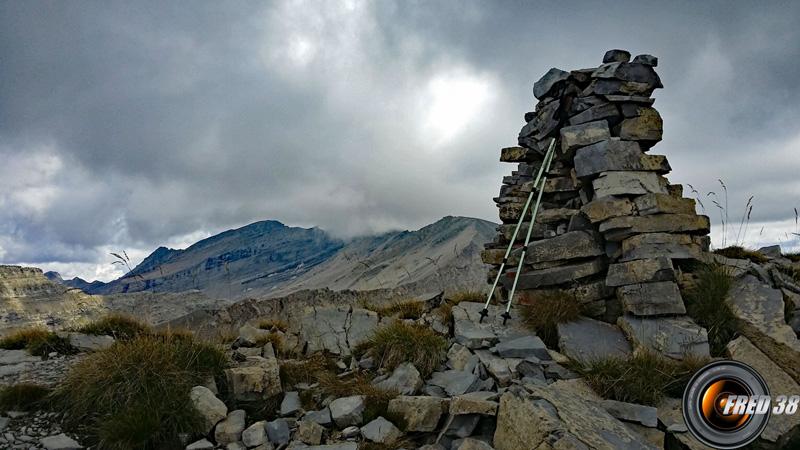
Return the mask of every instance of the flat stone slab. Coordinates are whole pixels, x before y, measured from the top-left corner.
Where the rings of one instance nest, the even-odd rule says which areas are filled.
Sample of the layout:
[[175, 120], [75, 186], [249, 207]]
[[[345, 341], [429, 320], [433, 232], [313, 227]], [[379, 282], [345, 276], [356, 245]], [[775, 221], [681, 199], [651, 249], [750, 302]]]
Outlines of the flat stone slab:
[[695, 200], [687, 198], [677, 197], [667, 194], [651, 193], [634, 198], [634, 202], [638, 214], [642, 216], [654, 214], [696, 214]]
[[[671, 169], [664, 158], [650, 159], [642, 151], [638, 143], [633, 141], [623, 141], [618, 138], [611, 138], [577, 149], [574, 161], [577, 176], [581, 178], [594, 176], [603, 172], [618, 171], [653, 171], [666, 174]], [[652, 163], [657, 160], [661, 166]]]
[[615, 217], [632, 215], [634, 212], [634, 205], [629, 199], [606, 196], [608, 197], [598, 198], [593, 200], [581, 208], [581, 212], [585, 214], [592, 223], [596, 223]]
[[631, 346], [619, 328], [607, 323], [583, 317], [575, 321], [558, 324], [559, 348], [563, 354], [576, 361], [583, 363], [590, 363], [597, 360], [613, 357], [626, 358], [631, 355]]
[[495, 347], [495, 351], [503, 358], [525, 358], [533, 356], [541, 360], [549, 360], [550, 356], [546, 346], [539, 337], [531, 334], [524, 335], [500, 341]]
[[397, 417], [402, 418], [401, 422], [404, 427], [404, 431], [411, 432], [432, 432], [436, 430], [443, 414], [448, 410], [449, 404], [449, 400], [425, 396], [400, 396], [389, 401], [388, 410], [392, 417]]
[[33, 363], [38, 362], [42, 360], [40, 357], [31, 355], [25, 350], [10, 350], [0, 349], [0, 365], [14, 365], [24, 363]]
[[[607, 265], [604, 259], [596, 259], [591, 261], [554, 267], [546, 269], [528, 271], [520, 274], [518, 285], [518, 289], [522, 290], [529, 289], [535, 289], [540, 287], [571, 283], [575, 280], [585, 278], [602, 272], [606, 269]], [[509, 273], [503, 281], [505, 287], [510, 288], [513, 281], [513, 274]]]
[[637, 423], [647, 427], [655, 428], [658, 424], [657, 410], [655, 407], [611, 400], [603, 400], [600, 405], [614, 417], [620, 420]]
[[641, 283], [623, 286], [617, 289], [618, 296], [621, 302], [623, 307], [626, 311], [638, 316], [650, 316], [672, 314], [685, 314], [686, 310], [677, 283], [670, 281], [661, 281], [663, 282]]
[[479, 377], [471, 372], [452, 370], [448, 370], [443, 372], [434, 372], [428, 383], [443, 388], [449, 396], [454, 396], [476, 391], [481, 383]]
[[563, 154], [568, 154], [575, 149], [602, 141], [610, 138], [610, 133], [607, 120], [600, 120], [602, 121], [590, 122], [579, 125], [564, 127], [560, 130], [562, 150]]
[[622, 242], [622, 253], [619, 261], [622, 262], [643, 259], [651, 259], [661, 257], [665, 257], [671, 259], [689, 259], [702, 260], [704, 257], [703, 249], [699, 241], [700, 237], [684, 234], [662, 233], [645, 233], [626, 238]]
[[481, 391], [464, 394], [454, 397], [450, 400], [449, 414], [453, 415], [472, 414], [477, 414], [491, 416], [496, 416], [498, 405], [497, 399], [499, 395], [495, 392], [487, 391]]
[[602, 172], [599, 177], [592, 181], [592, 184], [596, 198], [600, 198], [608, 196], [619, 196], [642, 195], [650, 193], [667, 193], [667, 181], [654, 172], [628, 171]]
[[625, 315], [619, 318], [617, 323], [635, 347], [640, 347], [655, 351], [671, 358], [680, 360], [689, 355], [705, 358], [710, 358], [708, 339], [706, 330], [695, 323], [689, 318], [685, 316], [676, 317], [648, 318]]
[[675, 272], [671, 260], [664, 257], [637, 260], [609, 265], [606, 281], [607, 286], [615, 287], [640, 283], [645, 283], [663, 281], [671, 281], [675, 280]]
[[379, 319], [377, 313], [365, 309], [341, 306], [307, 307], [301, 319], [301, 336], [308, 344], [309, 352], [325, 350], [337, 355], [348, 355], [352, 352], [350, 346], [356, 345], [368, 337], [378, 325]]
[[526, 263], [539, 263], [592, 257], [606, 254], [602, 245], [601, 246], [602, 239], [596, 232], [590, 231], [572, 231], [548, 239], [544, 239], [532, 242], [528, 246], [528, 250], [526, 254]]
[[601, 223], [599, 229], [606, 239], [612, 241], [620, 241], [635, 234], [648, 233], [678, 233], [707, 234], [710, 230], [710, 222], [707, 216], [688, 214], [656, 214], [658, 215], [614, 217]]

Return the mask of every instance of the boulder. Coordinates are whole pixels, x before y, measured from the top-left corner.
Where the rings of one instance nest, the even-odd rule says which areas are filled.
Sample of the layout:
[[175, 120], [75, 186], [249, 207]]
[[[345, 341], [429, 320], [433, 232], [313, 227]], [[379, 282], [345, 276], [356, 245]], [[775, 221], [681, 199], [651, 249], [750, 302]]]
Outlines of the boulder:
[[434, 372], [429, 381], [430, 384], [443, 388], [449, 396], [459, 395], [477, 390], [480, 384], [480, 380], [478, 376], [471, 372], [452, 370], [448, 370], [443, 372]]
[[513, 387], [501, 396], [497, 419], [497, 425], [493, 442], [498, 450], [537, 449], [551, 448], [602, 449], [606, 450], [619, 449], [656, 449], [642, 437], [632, 432], [598, 405], [599, 399], [587, 386], [578, 380], [558, 381], [547, 386], [527, 385], [520, 387]]
[[695, 201], [692, 199], [680, 197], [675, 197], [671, 195], [658, 193], [652, 193], [636, 197], [634, 200], [638, 214], [642, 216], [654, 214], [687, 214], [689, 215], [696, 214]]
[[602, 400], [600, 406], [615, 418], [628, 422], [634, 422], [650, 428], [655, 428], [658, 424], [657, 410], [655, 407], [636, 404], [611, 400]]
[[390, 444], [394, 442], [402, 436], [402, 432], [393, 424], [389, 421], [382, 417], [379, 417], [360, 428], [361, 435], [367, 440], [382, 444]]
[[321, 351], [327, 351], [337, 355], [348, 355], [352, 352], [350, 347], [366, 339], [377, 327], [379, 319], [377, 313], [364, 309], [351, 307], [344, 305], [337, 306], [316, 306], [306, 308], [302, 317], [300, 334], [303, 340], [308, 342], [308, 352]]
[[225, 370], [225, 373], [230, 390], [236, 400], [250, 401], [264, 399], [280, 393], [282, 390], [279, 372], [279, 366], [276, 358], [265, 358], [264, 357], [247, 357], [246, 364]]
[[620, 49], [613, 49], [606, 52], [604, 56], [602, 61], [604, 64], [608, 63], [619, 62], [629, 62], [631, 57], [630, 52]]
[[285, 419], [277, 419], [264, 424], [267, 434], [268, 440], [277, 446], [281, 446], [287, 444], [291, 437], [291, 433], [288, 421]]
[[498, 340], [496, 335], [490, 326], [477, 323], [468, 318], [458, 318], [454, 316], [454, 337], [455, 341], [469, 349], [474, 349], [487, 347]]
[[569, 78], [569, 72], [564, 71], [556, 68], [550, 68], [538, 81], [534, 83], [533, 92], [535, 97], [540, 100], [552, 91], [552, 90], [556, 85], [565, 81]]
[[608, 122], [604, 121], [597, 121], [562, 128], [560, 131], [561, 137], [562, 153], [568, 154], [578, 148], [596, 143], [610, 138], [610, 132], [608, 126]]
[[653, 108], [643, 108], [639, 115], [635, 117], [624, 119], [621, 124], [619, 135], [621, 139], [627, 140], [656, 142], [662, 140], [663, 130], [663, 121], [657, 110]]
[[347, 397], [339, 398], [331, 402], [328, 406], [330, 410], [332, 419], [339, 428], [355, 425], [360, 425], [363, 420], [363, 415], [366, 405], [366, 397], [362, 395], [356, 395]]
[[649, 193], [667, 193], [667, 183], [665, 179], [654, 172], [633, 171], [602, 172], [599, 177], [592, 181], [592, 184], [596, 198], [600, 198], [608, 196], [641, 195]]
[[[564, 265], [546, 269], [528, 271], [520, 274], [518, 285], [518, 289], [522, 290], [539, 288], [545, 286], [549, 286], [570, 283], [576, 280], [584, 278], [603, 272], [607, 268], [607, 263], [602, 259], [597, 259], [586, 262]], [[505, 287], [510, 288], [513, 281], [513, 272], [508, 272], [506, 277], [503, 281]]]
[[66, 334], [66, 336], [72, 346], [83, 352], [90, 352], [104, 349], [109, 347], [114, 344], [115, 340], [113, 337], [105, 335], [94, 335], [71, 332], [67, 333], [59, 333], [60, 336]]
[[512, 376], [512, 370], [509, 365], [509, 361], [503, 358], [493, 355], [489, 350], [476, 350], [475, 354], [488, 372], [497, 382], [501, 386], [505, 386], [510, 383]]
[[531, 334], [502, 340], [495, 346], [495, 350], [502, 358], [526, 358], [532, 356], [536, 357], [541, 360], [548, 360], [550, 357], [546, 346], [539, 337]]
[[652, 55], [646, 54], [642, 54], [635, 57], [632, 62], [654, 67], [658, 66], [658, 58]]
[[768, 246], [758, 249], [758, 252], [765, 256], [772, 258], [778, 258], [782, 256], [782, 251], [780, 245], [771, 245], [773, 246]]
[[258, 421], [253, 424], [242, 432], [241, 440], [244, 445], [249, 448], [255, 447], [267, 443], [266, 422], [264, 421]]
[[227, 416], [228, 410], [226, 405], [214, 395], [214, 393], [206, 387], [202, 386], [194, 386], [190, 392], [190, 398], [194, 407], [204, 419], [205, 428], [207, 433], [211, 432], [216, 424]]
[[745, 336], [756, 346], [797, 381], [800, 380], [800, 344], [794, 331], [786, 322], [784, 314], [785, 305], [782, 292], [763, 283], [753, 275], [747, 275], [742, 278], [735, 280], [727, 299], [732, 311], [737, 318], [740, 332]]
[[302, 411], [302, 403], [298, 392], [294, 391], [290, 392], [286, 392], [280, 406], [280, 415], [285, 417], [286, 416], [293, 416]]
[[235, 410], [230, 412], [226, 418], [217, 424], [214, 430], [214, 436], [217, 444], [223, 445], [240, 441], [245, 427], [246, 412], [243, 410]]
[[77, 450], [85, 448], [76, 441], [63, 433], [42, 438], [39, 442], [46, 450]]
[[627, 336], [634, 346], [654, 351], [674, 359], [682, 359], [688, 356], [703, 358], [710, 358], [708, 339], [706, 330], [696, 324], [689, 318], [685, 316], [677, 317], [648, 318], [625, 315], [618, 319], [617, 323]]
[[597, 233], [586, 231], [573, 231], [548, 239], [536, 241], [529, 243], [526, 255], [526, 263], [539, 263], [593, 257], [605, 254], [602, 244], [601, 246], [602, 239]]
[[[771, 360], [769, 356], [760, 350], [749, 340], [743, 335], [728, 343], [727, 349], [731, 358], [744, 363], [754, 368], [764, 379], [769, 387], [773, 400], [779, 395], [797, 395], [800, 391], [800, 386], [796, 380]], [[784, 414], [778, 415], [772, 414], [760, 438], [776, 444], [776, 448], [785, 448], [787, 442], [800, 438], [800, 414]]]
[[494, 392], [486, 391], [479, 391], [465, 394], [453, 397], [450, 401], [449, 413], [454, 416], [466, 414], [477, 414], [489, 416], [495, 416], [497, 412], [498, 402], [496, 401], [498, 394]]
[[635, 234], [650, 233], [680, 233], [707, 234], [711, 230], [708, 216], [689, 214], [655, 214], [657, 215], [616, 217], [600, 223], [599, 230], [608, 241], [621, 241]]
[[295, 436], [296, 439], [308, 445], [318, 445], [322, 442], [322, 438], [325, 430], [324, 426], [312, 421], [305, 420], [298, 422], [298, 427]]
[[260, 344], [263, 345], [263, 342], [267, 339], [270, 334], [270, 330], [263, 330], [255, 327], [249, 324], [246, 324], [239, 328], [239, 334], [235, 344], [245, 347], [254, 347]]
[[445, 431], [445, 435], [458, 438], [465, 438], [473, 434], [481, 418], [481, 416], [477, 414], [467, 414], [465, 415], [453, 416], [448, 421]]
[[324, 409], [317, 411], [312, 411], [308, 412], [303, 416], [303, 420], [313, 422], [325, 427], [333, 425], [333, 422], [329, 408], [324, 408]]
[[436, 430], [443, 413], [447, 410], [449, 404], [448, 400], [425, 396], [400, 396], [389, 401], [388, 410], [392, 417], [399, 417], [404, 427], [404, 430], [408, 432], [432, 432]]
[[618, 296], [625, 310], [626, 311], [638, 316], [649, 316], [671, 314], [685, 314], [686, 310], [677, 283], [670, 281], [660, 281], [662, 282], [640, 283], [618, 287]]
[[581, 208], [581, 212], [587, 216], [589, 220], [593, 223], [601, 222], [613, 217], [625, 216], [632, 215], [634, 210], [634, 205], [630, 200], [623, 198], [617, 198], [612, 196], [608, 196], [592, 200]]
[[[659, 167], [653, 167], [653, 161], [649, 160], [645, 164], [645, 156], [637, 142], [631, 141], [622, 141], [617, 138], [611, 138], [577, 149], [574, 161], [577, 177], [589, 177], [597, 175], [603, 172], [616, 171], [645, 171], [652, 168], [656, 172], [665, 173], [669, 172], [669, 166]], [[662, 158], [658, 161], [666, 164], [666, 159]]]
[[409, 363], [402, 363], [395, 368], [390, 377], [375, 384], [377, 387], [384, 390], [394, 391], [404, 395], [416, 395], [422, 387], [424, 382], [419, 372], [413, 364]]
[[675, 281], [675, 272], [671, 260], [663, 257], [648, 259], [643, 259], [619, 263], [610, 265], [607, 273], [606, 280], [607, 285], [613, 287], [642, 283], [646, 283], [664, 281]]
[[631, 355], [631, 349], [630, 345], [619, 328], [607, 323], [594, 320], [585, 317], [571, 322], [557, 324], [560, 351], [571, 359], [581, 363], [590, 363], [595, 360], [613, 357], [625, 358]]
[[448, 351], [447, 356], [447, 367], [454, 370], [465, 370], [465, 368], [470, 362], [474, 356], [468, 348], [455, 342]]

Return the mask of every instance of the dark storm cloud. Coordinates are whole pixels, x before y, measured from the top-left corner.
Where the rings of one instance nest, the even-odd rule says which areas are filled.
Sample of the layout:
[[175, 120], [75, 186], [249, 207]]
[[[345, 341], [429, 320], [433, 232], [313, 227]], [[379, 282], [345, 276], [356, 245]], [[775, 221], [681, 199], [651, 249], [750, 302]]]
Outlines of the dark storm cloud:
[[[0, 159], [0, 262], [105, 264], [108, 248], [137, 248], [140, 255], [162, 243], [183, 243], [200, 235], [270, 217], [303, 227], [315, 225], [345, 235], [419, 226], [451, 213], [495, 219], [492, 199], [507, 168], [497, 162], [497, 148], [514, 144], [523, 113], [533, 107], [531, 84], [551, 66], [567, 69], [597, 65], [605, 49], [618, 47], [658, 55], [665, 89], [654, 94], [665, 121], [665, 139], [653, 151], [670, 156], [673, 182], [690, 183], [702, 193], [721, 190], [715, 179], [724, 178], [729, 188], [731, 216], [738, 215], [748, 195], [756, 195], [753, 221], [781, 232], [800, 193], [796, 174], [800, 167], [796, 77], [800, 70], [800, 34], [794, 22], [800, 9], [792, 3], [710, 2], [310, 2], [5, 2], [0, 5]], [[708, 212], [716, 220], [718, 212], [706, 201]]]

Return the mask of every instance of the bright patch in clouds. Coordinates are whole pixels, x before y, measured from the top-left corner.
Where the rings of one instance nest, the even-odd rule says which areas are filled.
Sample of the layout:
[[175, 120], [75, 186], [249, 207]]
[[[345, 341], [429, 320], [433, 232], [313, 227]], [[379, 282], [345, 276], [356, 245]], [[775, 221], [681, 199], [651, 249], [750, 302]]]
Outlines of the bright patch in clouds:
[[426, 112], [423, 125], [425, 129], [431, 136], [436, 144], [441, 145], [446, 143], [468, 127], [481, 111], [486, 111], [488, 105], [492, 99], [492, 83], [488, 78], [463, 72], [450, 72], [436, 76], [428, 82], [427, 93], [423, 100], [428, 102], [425, 106]]

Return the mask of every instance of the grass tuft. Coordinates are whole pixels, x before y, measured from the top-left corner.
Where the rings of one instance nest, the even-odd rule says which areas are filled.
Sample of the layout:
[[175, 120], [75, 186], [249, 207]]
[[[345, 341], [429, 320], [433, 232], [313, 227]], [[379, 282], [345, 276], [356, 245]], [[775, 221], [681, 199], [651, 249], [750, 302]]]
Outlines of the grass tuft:
[[800, 252], [796, 253], [792, 253], [784, 254], [783, 256], [793, 262], [800, 262]]
[[363, 414], [364, 424], [381, 416], [388, 418], [388, 405], [389, 401], [398, 396], [397, 392], [380, 389], [373, 385], [368, 377], [358, 374], [352, 376], [347, 378], [340, 378], [336, 374], [329, 372], [324, 372], [319, 374], [317, 380], [320, 389], [324, 394], [336, 397], [342, 397], [358, 395], [362, 395], [366, 397], [366, 406]]
[[728, 247], [714, 250], [713, 253], [729, 258], [736, 259], [746, 259], [759, 264], [769, 261], [769, 259], [759, 252], [755, 250], [751, 250], [740, 246], [730, 246]]
[[151, 333], [152, 331], [150, 327], [142, 322], [130, 316], [114, 313], [76, 329], [80, 333], [96, 335], [108, 335], [113, 337], [118, 340], [130, 340], [138, 336]]
[[727, 300], [733, 281], [731, 273], [726, 267], [719, 265], [704, 265], [694, 272], [697, 278], [695, 283], [684, 295], [687, 312], [692, 319], [707, 330], [711, 356], [725, 356], [727, 344], [735, 337], [737, 331], [737, 320]]
[[402, 321], [395, 321], [388, 325], [379, 328], [365, 341], [357, 345], [355, 352], [360, 355], [365, 354], [373, 357], [379, 366], [392, 370], [402, 363], [409, 362], [415, 366], [422, 376], [427, 378], [438, 366], [444, 358], [447, 350], [447, 342], [444, 338], [425, 326], [406, 323]]
[[585, 366], [576, 365], [574, 369], [584, 376], [586, 382], [602, 397], [614, 400], [654, 406], [666, 396], [680, 397], [692, 375], [707, 362], [698, 358], [687, 358], [682, 361], [668, 359], [651, 351], [641, 351], [627, 359], [615, 357], [593, 361]]
[[34, 411], [47, 408], [49, 397], [51, 390], [45, 386], [29, 383], [22, 383], [5, 387], [0, 390], [0, 410], [5, 411]]
[[425, 312], [426, 306], [424, 301], [412, 299], [397, 301], [384, 306], [367, 305], [366, 308], [377, 313], [382, 317], [396, 317], [400, 319], [410, 319], [415, 320], [421, 318]]
[[301, 360], [285, 360], [280, 362], [280, 376], [284, 390], [289, 391], [296, 385], [300, 383], [315, 383], [321, 374], [328, 373], [335, 373], [336, 369], [335, 359], [321, 352], [317, 352]]
[[462, 302], [476, 302], [481, 303], [486, 302], [487, 294], [480, 291], [474, 290], [466, 290], [453, 293], [447, 300], [450, 304], [456, 305]]
[[548, 347], [557, 348], [558, 342], [557, 325], [578, 319], [582, 311], [581, 305], [574, 297], [563, 291], [554, 291], [556, 292], [538, 293], [530, 297], [530, 301], [519, 305], [520, 314], [524, 323], [539, 336]]
[[68, 339], [60, 337], [55, 333], [42, 327], [31, 327], [18, 330], [0, 339], [0, 348], [4, 349], [15, 350], [26, 349], [31, 355], [44, 357], [53, 352], [66, 355], [77, 353], [77, 350], [70, 344]]
[[193, 407], [189, 395], [191, 387], [205, 383], [209, 377], [220, 377], [227, 364], [226, 356], [221, 350], [185, 334], [171, 334], [167, 332], [156, 335], [140, 335], [127, 340], [120, 340], [108, 348], [88, 355], [73, 366], [62, 383], [54, 390], [54, 399], [58, 409], [65, 414], [67, 427], [79, 430], [86, 435], [92, 445], [113, 450], [136, 448], [179, 448], [178, 437], [181, 433], [195, 434], [203, 431], [203, 419]]

